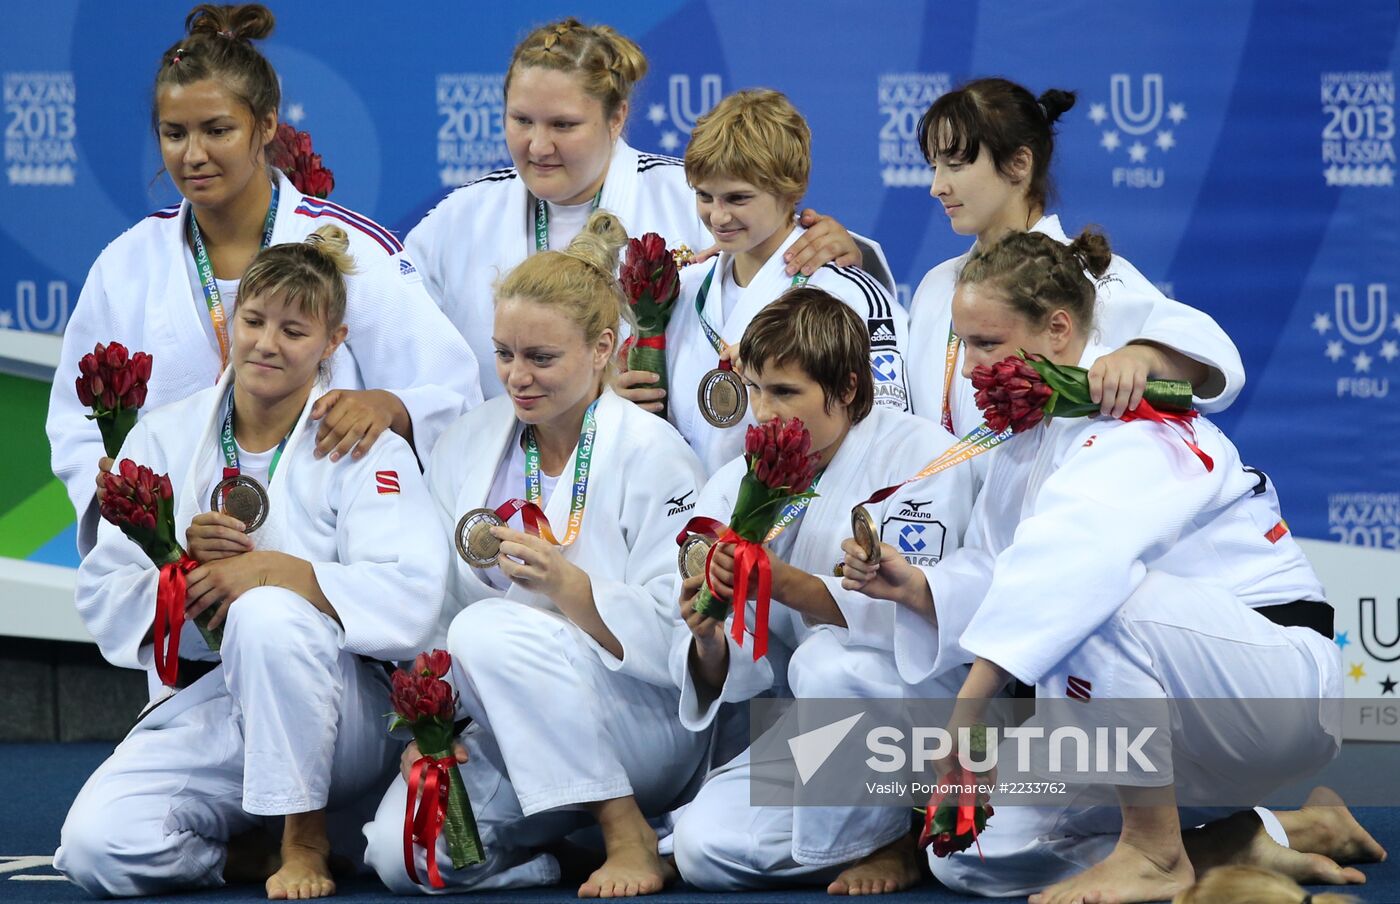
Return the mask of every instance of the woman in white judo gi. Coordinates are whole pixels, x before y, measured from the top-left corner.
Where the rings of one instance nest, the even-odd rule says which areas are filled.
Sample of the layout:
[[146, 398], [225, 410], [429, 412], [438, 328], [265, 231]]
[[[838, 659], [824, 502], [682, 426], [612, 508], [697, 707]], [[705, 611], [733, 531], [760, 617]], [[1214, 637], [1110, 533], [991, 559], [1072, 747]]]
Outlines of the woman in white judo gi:
[[[976, 722], [985, 703], [1013, 677], [1036, 687], [1037, 698], [1083, 702], [1129, 698], [1145, 709], [1155, 700], [1181, 700], [1187, 705], [1170, 733], [1174, 749], [1156, 774], [1128, 773], [1112, 782], [1123, 808], [1082, 807], [1074, 774], [1058, 774], [1072, 789], [1065, 806], [1001, 806], [980, 840], [980, 848], [931, 862], [936, 876], [956, 890], [987, 895], [1030, 895], [1034, 904], [1106, 899], [1126, 902], [1168, 899], [1191, 884], [1193, 871], [1221, 862], [1252, 860], [1320, 882], [1360, 881], [1360, 875], [1325, 858], [1289, 851], [1268, 840], [1256, 814], [1247, 810], [1185, 835], [1181, 829], [1201, 824], [1176, 808], [1173, 786], [1238, 804], [1327, 763], [1340, 741], [1319, 702], [1342, 694], [1339, 652], [1331, 637], [1332, 611], [1314, 574], [1279, 513], [1277, 494], [1266, 477], [1242, 464], [1234, 446], [1207, 419], [1194, 419], [1195, 442], [1214, 462], [1209, 469], [1173, 430], [1150, 422], [1093, 417], [1049, 420], [1005, 442], [993, 458], [964, 547], [933, 569], [918, 569], [888, 555], [873, 569], [847, 541], [847, 585], [898, 603], [896, 656], [906, 678], [935, 676], [973, 663], [960, 692], [955, 725]], [[978, 251], [962, 269], [953, 303], [953, 326], [965, 345], [964, 375], [1022, 349], [1061, 364], [1086, 366], [1103, 352], [1091, 343], [1096, 292], [1084, 271], [1101, 276], [1111, 263], [1106, 239], [1087, 232], [1067, 246], [1045, 234], [1015, 232]], [[1314, 700], [1307, 718], [1289, 721], [1239, 719], [1231, 732], [1203, 721], [1190, 700]]]
[[[955, 280], [971, 254], [1012, 230], [1041, 232], [1068, 243], [1058, 217], [1046, 209], [1053, 192], [1050, 174], [1056, 120], [1076, 102], [1073, 92], [1047, 90], [1038, 99], [1023, 87], [1001, 78], [983, 78], [941, 96], [922, 116], [918, 130], [920, 146], [935, 172], [930, 194], [941, 206], [956, 234], [976, 237], [974, 248], [931, 269], [920, 283], [910, 304], [909, 373], [913, 411], [962, 436], [982, 423], [967, 379], [959, 375], [966, 349], [951, 327], [951, 306]], [[1115, 256], [1098, 291], [1097, 343], [1110, 350], [1090, 367], [1091, 388], [1106, 414], [1119, 415], [1140, 400], [1145, 380], [1169, 372], [1186, 374], [1195, 386], [1198, 407], [1208, 412], [1226, 409], [1244, 385], [1243, 367], [1234, 344], [1208, 315], [1166, 297], [1129, 262]], [[981, 474], [990, 457], [973, 466]]]
[[[657, 892], [667, 878], [648, 819], [668, 813], [701, 777], [706, 738], [683, 727], [676, 716], [678, 693], [667, 672], [666, 655], [675, 615], [676, 536], [689, 518], [703, 476], [693, 454], [670, 424], [621, 399], [606, 387], [625, 301], [613, 272], [625, 236], [616, 217], [599, 210], [567, 248], [531, 256], [500, 283], [491, 339], [498, 376], [510, 395], [489, 400], [448, 429], [429, 463], [428, 478], [444, 532], [453, 532], [462, 514], [519, 498], [539, 504], [559, 541], [505, 527], [489, 528], [501, 547], [497, 564], [479, 569], [457, 560], [441, 628], [454, 661], [452, 682], [461, 694], [461, 713], [473, 719], [458, 753], [487, 856], [486, 864], [455, 872], [443, 842], [433, 853], [415, 847], [419, 876], [426, 870], [425, 855], [437, 856], [449, 891], [551, 884], [561, 878], [558, 863], [543, 848], [595, 823], [601, 830], [607, 859], [578, 890], [582, 897], [609, 897]], [[406, 875], [403, 845], [406, 782], [396, 778], [369, 826], [367, 860], [394, 891], [424, 891]], [[470, 530], [460, 541], [472, 546], [486, 539]]]
[[[671, 392], [666, 413], [698, 454], [707, 473], [712, 474], [742, 451], [744, 431], [754, 419], [740, 400], [724, 428], [704, 414], [696, 390], [722, 360], [732, 367], [734, 347], [755, 315], [791, 287], [805, 283], [840, 298], [858, 314], [868, 334], [867, 366], [872, 374], [875, 406], [905, 412], [910, 407], [903, 365], [908, 326], [906, 314], [872, 275], [861, 269], [827, 264], [808, 274], [790, 274], [785, 267], [785, 251], [803, 240], [806, 230], [793, 219], [793, 210], [807, 192], [811, 169], [811, 132], [804, 118], [782, 93], [770, 90], [750, 90], [729, 95], [697, 121], [685, 154], [684, 175], [694, 190], [695, 209], [716, 240], [720, 255], [682, 271], [680, 294], [666, 333], [666, 356]], [[630, 390], [627, 397], [643, 403], [652, 390]]]
[[[396, 238], [369, 218], [328, 201], [300, 194], [282, 174], [269, 170], [267, 149], [276, 132], [280, 90], [276, 72], [251, 42], [272, 32], [273, 14], [253, 4], [230, 7], [200, 5], [186, 19], [186, 35], [164, 53], [155, 79], [153, 123], [166, 172], [184, 197], [180, 205], [151, 214], [111, 243], [93, 264], [64, 336], [58, 374], [75, 374], [78, 359], [99, 342], [117, 341], [154, 357], [146, 411], [184, 398], [217, 382], [229, 359], [228, 325], [235, 315], [240, 278], [261, 246], [302, 240], [320, 226], [332, 222], [346, 230], [358, 270], [347, 277], [349, 339], [338, 352], [331, 391], [316, 404], [318, 451], [335, 457], [366, 453], [385, 428], [407, 438], [425, 459], [438, 433], [481, 397], [468, 351], [424, 290], [418, 273]], [[86, 553], [95, 535], [94, 479], [103, 456], [100, 433], [73, 391], [71, 379], [57, 379], [53, 386], [47, 424], [54, 473], [65, 483], [79, 520], [79, 550]]]
[[[935, 424], [905, 413], [875, 407], [867, 331], [861, 317], [836, 298], [811, 286], [792, 289], [753, 317], [739, 346], [757, 420], [800, 417], [821, 457], [815, 497], [767, 546], [773, 574], [768, 653], [755, 661], [752, 648], [756, 614], [751, 600], [744, 620], [750, 635], [739, 647], [726, 624], [694, 612], [693, 601], [703, 576], [684, 581], [680, 606], [687, 625], [677, 627], [670, 660], [671, 675], [681, 688], [681, 721], [697, 731], [712, 727], [724, 704], [739, 703], [764, 693], [803, 698], [952, 696], [961, 676], [945, 674], [908, 689], [894, 667], [894, 605], [843, 587], [833, 568], [842, 558], [841, 543], [850, 533], [851, 509], [882, 489], [909, 479], [955, 440]], [[843, 867], [908, 834], [909, 809], [750, 806], [751, 761], [747, 750], [711, 773], [676, 825], [673, 842], [677, 866], [685, 881], [711, 891], [833, 883], [832, 892], [872, 890], [844, 875]], [[955, 469], [904, 486], [883, 500], [867, 505], [883, 537], [897, 546], [888, 552], [931, 566], [957, 547], [972, 510], [974, 490], [969, 470]], [[742, 456], [721, 467], [702, 491], [695, 514], [728, 521], [746, 465]], [[721, 546], [714, 555], [710, 577], [722, 598], [732, 594], [733, 547]]]
[[[179, 693], [159, 699], [152, 640], [159, 571], [119, 529], [105, 521], [79, 571], [76, 599], [85, 625], [111, 664], [149, 670], [154, 704], [78, 794], [63, 828], [54, 866], [92, 894], [127, 896], [215, 886], [240, 879], [265, 878], [269, 898], [304, 898], [332, 894], [324, 810], [356, 803], [384, 781], [393, 766], [394, 746], [386, 731], [389, 681], [379, 661], [411, 657], [430, 640], [441, 606], [449, 552], [411, 446], [395, 433], [382, 436], [364, 456], [333, 459], [316, 455], [314, 405], [326, 389], [324, 370], [347, 337], [345, 274], [352, 266], [344, 230], [325, 224], [304, 243], [279, 244], [260, 253], [244, 275], [242, 299], [232, 325], [231, 365], [217, 385], [143, 416], [129, 436], [120, 455], [171, 477], [176, 529], [199, 566], [188, 575], [187, 612], [190, 618], [214, 606], [212, 626], [224, 629], [217, 655], [188, 619], [179, 638]], [[265, 521], [256, 528], [208, 509], [215, 487], [233, 471], [266, 487]], [[285, 816], [279, 865], [230, 855], [230, 838], [256, 830], [270, 816]]]
[[[710, 247], [711, 239], [695, 211], [694, 199], [678, 159], [636, 151], [623, 140], [632, 89], [645, 76], [649, 63], [638, 45], [605, 25], [586, 26], [572, 17], [535, 28], [515, 47], [505, 79], [505, 139], [513, 164], [460, 187], [441, 201], [407, 236], [406, 243], [433, 297], [471, 345], [480, 368], [480, 384], [488, 398], [505, 393], [492, 364], [493, 282], [532, 253], [566, 247], [596, 208], [612, 211], [632, 237], [655, 231], [673, 248], [683, 243], [698, 252]], [[859, 263], [861, 251], [838, 222], [805, 210], [808, 237], [791, 249], [787, 267], [809, 273], [825, 262]], [[623, 378], [626, 384], [655, 382], [655, 375], [631, 371]], [[660, 398], [660, 390], [652, 390], [646, 399]]]

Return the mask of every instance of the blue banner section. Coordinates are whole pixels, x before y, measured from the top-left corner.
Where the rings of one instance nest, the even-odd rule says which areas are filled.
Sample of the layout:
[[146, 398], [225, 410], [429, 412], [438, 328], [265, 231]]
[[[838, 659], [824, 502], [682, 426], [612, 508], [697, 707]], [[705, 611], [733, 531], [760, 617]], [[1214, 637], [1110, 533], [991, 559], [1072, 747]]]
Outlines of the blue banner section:
[[[1400, 548], [1400, 384], [1400, 258], [1395, 85], [1400, 75], [1400, 9], [1394, 1], [1221, 3], [1204, 0], [1118, 4], [1008, 0], [985, 4], [924, 4], [899, 0], [768, 2], [537, 3], [527, 13], [477, 4], [381, 4], [350, 0], [334, 6], [273, 2], [279, 26], [264, 48], [283, 79], [283, 118], [308, 131], [336, 177], [335, 199], [405, 233], [451, 187], [509, 162], [503, 138], [502, 76], [514, 44], [534, 24], [569, 14], [610, 24], [642, 44], [652, 68], [633, 100], [627, 136], [641, 150], [681, 155], [696, 118], [732, 89], [764, 85], [785, 91], [810, 120], [814, 135], [814, 175], [807, 203], [882, 241], [905, 298], [927, 269], [967, 248], [928, 195], [930, 173], [913, 138], [918, 117], [936, 96], [973, 76], [1005, 75], [1038, 90], [1056, 86], [1077, 91], [1080, 100], [1061, 122], [1055, 169], [1061, 216], [1070, 232], [1089, 222], [1103, 226], [1120, 252], [1169, 293], [1214, 315], [1243, 352], [1249, 381], [1241, 400], [1219, 419], [1254, 465], [1278, 484], [1292, 529], [1304, 536], [1372, 547]], [[39, 5], [11, 4], [0, 39], [5, 159], [0, 164], [0, 328], [62, 331], [97, 253], [143, 214], [178, 199], [161, 168], [149, 119], [151, 84], [161, 51], [180, 36], [189, 4], [165, 0], [125, 5], [55, 0]]]

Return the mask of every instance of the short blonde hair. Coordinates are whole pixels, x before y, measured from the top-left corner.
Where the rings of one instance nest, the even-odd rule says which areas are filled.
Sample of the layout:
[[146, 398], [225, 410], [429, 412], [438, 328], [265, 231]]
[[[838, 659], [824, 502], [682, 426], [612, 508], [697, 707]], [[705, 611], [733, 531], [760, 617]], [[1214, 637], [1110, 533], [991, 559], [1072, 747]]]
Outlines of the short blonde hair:
[[647, 59], [637, 44], [605, 25], [585, 26], [577, 18], [570, 18], [535, 28], [515, 48], [505, 77], [504, 92], [508, 98], [512, 80], [518, 69], [532, 66], [576, 74], [585, 93], [599, 101], [603, 106], [605, 117], [610, 119], [629, 98], [634, 87], [645, 75], [648, 69]]
[[346, 307], [347, 290], [344, 276], [354, 273], [354, 261], [348, 250], [348, 236], [340, 227], [328, 224], [320, 227], [304, 241], [274, 245], [260, 251], [240, 281], [239, 299], [249, 299], [256, 296], [279, 297], [286, 305], [294, 307], [304, 315], [324, 322], [328, 332], [333, 332], [343, 323]]
[[[616, 274], [620, 251], [629, 238], [617, 217], [606, 210], [598, 210], [591, 214], [584, 228], [563, 251], [543, 251], [532, 255], [509, 272], [495, 287], [496, 303], [508, 298], [525, 300], [558, 309], [581, 327], [586, 343], [593, 344], [608, 328], [619, 336], [621, 319], [632, 315]], [[613, 374], [613, 365], [610, 359], [608, 377]]]
[[730, 94], [697, 121], [685, 153], [684, 162], [687, 179], [692, 187], [709, 179], [728, 177], [745, 181], [795, 204], [806, 194], [810, 178], [811, 160], [811, 131], [805, 119], [782, 93], [768, 89], [752, 89]]

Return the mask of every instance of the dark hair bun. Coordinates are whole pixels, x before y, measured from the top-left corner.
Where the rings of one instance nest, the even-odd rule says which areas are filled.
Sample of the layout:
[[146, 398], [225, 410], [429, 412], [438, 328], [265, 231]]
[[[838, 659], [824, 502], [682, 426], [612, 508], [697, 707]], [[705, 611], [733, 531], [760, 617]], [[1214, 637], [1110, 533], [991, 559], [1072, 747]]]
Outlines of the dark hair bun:
[[1050, 123], [1055, 123], [1061, 116], [1075, 105], [1077, 96], [1075, 92], [1058, 89], [1048, 89], [1039, 96], [1038, 101], [1044, 110], [1046, 118]]
[[1104, 233], [1096, 227], [1088, 226], [1070, 243], [1069, 248], [1079, 261], [1083, 270], [1087, 271], [1096, 279], [1100, 279], [1110, 266], [1112, 257], [1111, 247]]
[[236, 40], [248, 42], [267, 38], [273, 31], [276, 18], [268, 8], [260, 4], [225, 5], [213, 4], [199, 4], [187, 16], [185, 22], [186, 33], [190, 35], [219, 35]]

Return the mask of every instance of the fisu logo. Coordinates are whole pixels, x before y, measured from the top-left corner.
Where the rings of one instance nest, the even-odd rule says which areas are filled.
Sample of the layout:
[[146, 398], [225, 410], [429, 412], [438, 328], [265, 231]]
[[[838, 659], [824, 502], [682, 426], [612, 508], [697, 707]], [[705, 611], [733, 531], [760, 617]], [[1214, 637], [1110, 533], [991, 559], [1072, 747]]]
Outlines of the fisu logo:
[[683, 143], [681, 136], [690, 134], [699, 118], [715, 106], [723, 95], [722, 77], [715, 73], [700, 74], [695, 77], [698, 82], [698, 93], [689, 73], [672, 73], [667, 82], [667, 104], [653, 103], [648, 107], [647, 118], [661, 133], [658, 144], [665, 152], [672, 154], [678, 151]]
[[[1337, 397], [1380, 398], [1388, 395], [1388, 376], [1375, 374], [1382, 365], [1377, 359], [1388, 365], [1400, 357], [1400, 340], [1386, 337], [1391, 330], [1400, 334], [1400, 314], [1391, 315], [1388, 302], [1388, 286], [1383, 283], [1338, 283], [1334, 285], [1332, 311], [1319, 311], [1314, 314], [1311, 327], [1324, 340], [1323, 355], [1335, 364], [1350, 364], [1351, 374], [1337, 378]], [[1330, 337], [1334, 328], [1339, 338]]]
[[[62, 281], [50, 281], [47, 285], [45, 310], [41, 314], [39, 285], [34, 281], [23, 280], [16, 283], [16, 311], [19, 329], [28, 331], [61, 333], [67, 322], [70, 311], [68, 285]], [[10, 324], [8, 312], [0, 312], [0, 326], [8, 328]]]
[[1159, 156], [1169, 153], [1177, 144], [1175, 130], [1187, 117], [1186, 104], [1167, 101], [1164, 76], [1159, 72], [1144, 73], [1136, 82], [1129, 73], [1110, 74], [1109, 103], [1091, 103], [1088, 116], [1102, 131], [1100, 146], [1115, 158], [1119, 150], [1124, 148], [1130, 166], [1114, 166], [1111, 177], [1114, 187], [1141, 188], [1160, 188], [1165, 182], [1165, 169], [1161, 166], [1148, 166], [1148, 159], [1155, 149]]

